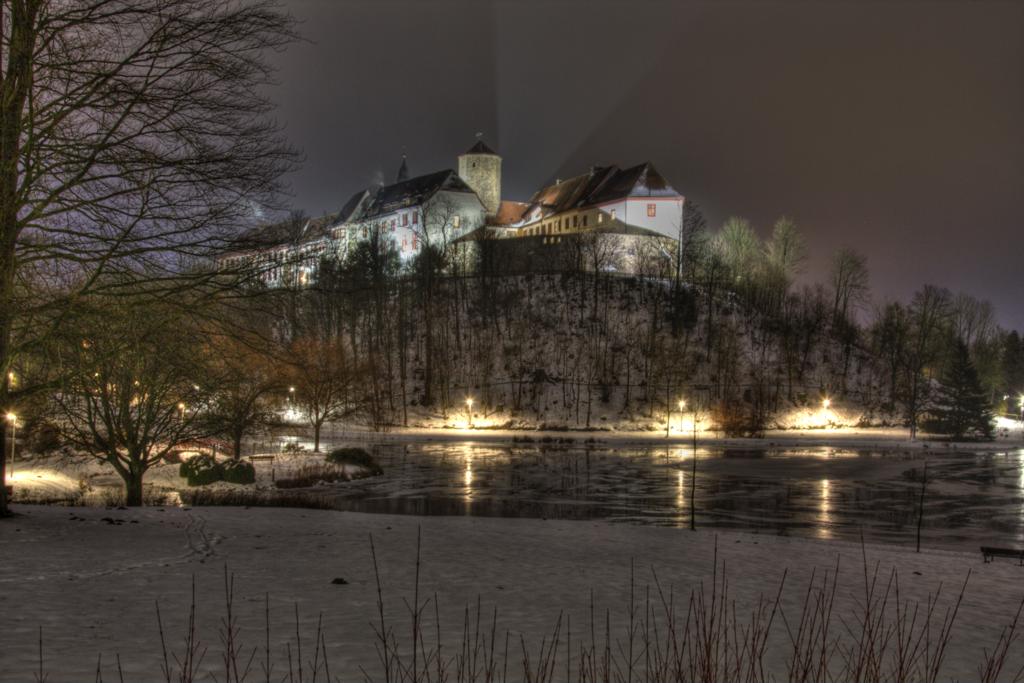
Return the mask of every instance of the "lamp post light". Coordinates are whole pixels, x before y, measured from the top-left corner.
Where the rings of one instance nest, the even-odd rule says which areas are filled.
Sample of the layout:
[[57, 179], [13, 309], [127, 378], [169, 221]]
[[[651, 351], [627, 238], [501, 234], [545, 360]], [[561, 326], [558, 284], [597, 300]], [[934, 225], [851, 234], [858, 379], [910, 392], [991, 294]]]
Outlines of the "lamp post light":
[[17, 415], [12, 412], [6, 413], [6, 419], [11, 428], [11, 473], [13, 478], [15, 466], [15, 456], [16, 454], [15, 447], [17, 420]]
[[825, 411], [829, 410], [831, 404], [831, 400], [828, 398], [824, 398], [822, 402], [822, 406]]
[[177, 406], [179, 413], [179, 418], [183, 423], [185, 413], [186, 405], [182, 402], [178, 402]]
[[686, 406], [686, 402], [684, 399], [680, 399], [677, 403], [678, 408], [680, 413], [680, 428], [679, 430], [681, 434], [683, 430], [683, 416], [684, 418], [683, 412]]
[[465, 402], [467, 407], [468, 426], [469, 430], [473, 428], [473, 418], [472, 409], [474, 401], [472, 397], [468, 397]]

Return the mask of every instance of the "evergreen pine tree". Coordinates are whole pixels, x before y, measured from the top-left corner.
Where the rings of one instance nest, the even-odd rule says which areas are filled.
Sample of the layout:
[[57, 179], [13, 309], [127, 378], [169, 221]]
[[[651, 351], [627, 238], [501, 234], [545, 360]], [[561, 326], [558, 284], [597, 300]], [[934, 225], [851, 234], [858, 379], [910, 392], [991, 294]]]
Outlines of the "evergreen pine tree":
[[991, 439], [993, 434], [993, 420], [992, 409], [975, 367], [971, 360], [967, 346], [963, 341], [957, 341], [947, 368], [940, 380], [940, 386], [929, 412], [930, 416], [926, 426], [929, 431], [950, 435], [953, 439], [972, 438]]

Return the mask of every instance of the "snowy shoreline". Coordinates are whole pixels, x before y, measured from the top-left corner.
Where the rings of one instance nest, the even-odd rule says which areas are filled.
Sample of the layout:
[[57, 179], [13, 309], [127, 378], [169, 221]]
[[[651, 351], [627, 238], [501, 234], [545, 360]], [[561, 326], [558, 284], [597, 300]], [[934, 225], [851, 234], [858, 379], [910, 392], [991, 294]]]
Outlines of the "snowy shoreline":
[[[1024, 448], [1024, 437], [1018, 431], [989, 442], [959, 442], [922, 438], [910, 441], [906, 429], [884, 428], [840, 428], [836, 429], [768, 430], [762, 438], [717, 437], [701, 431], [697, 436], [697, 447], [731, 447], [757, 449], [762, 448], [819, 446], [824, 447], [900, 450], [969, 451], [999, 451], [1015, 448]], [[362, 441], [374, 443], [399, 442], [505, 442], [526, 443], [568, 439], [578, 444], [589, 443], [612, 445], [660, 445], [687, 446], [693, 443], [692, 434], [674, 432], [667, 438], [663, 432], [639, 431], [586, 430], [476, 429], [396, 428], [386, 432], [336, 428], [325, 432], [325, 438], [334, 441]]]
[[[613, 632], [627, 619], [631, 568], [635, 568], [638, 595], [652, 587], [652, 575], [683, 598], [702, 582], [710, 589], [716, 551], [738, 611], [747, 612], [759, 596], [773, 598], [786, 571], [781, 607], [788, 620], [796, 620], [811, 577], [841, 566], [836, 611], [848, 619], [865, 593], [860, 544], [733, 532], [718, 532], [552, 520], [400, 516], [289, 509], [196, 508], [101, 509], [17, 505], [18, 517], [0, 522], [0, 544], [7, 558], [0, 566], [0, 586], [6, 602], [0, 681], [25, 681], [37, 669], [39, 626], [44, 630], [44, 666], [51, 682], [94, 680], [98, 655], [102, 653], [108, 680], [117, 680], [112, 664], [117, 653], [129, 679], [161, 679], [154, 603], [159, 599], [171, 647], [180, 647], [193, 576], [196, 580], [200, 638], [211, 650], [201, 669], [208, 673], [220, 668], [217, 626], [223, 607], [224, 566], [236, 574], [236, 605], [243, 639], [252, 647], [263, 642], [263, 600], [268, 592], [274, 626], [271, 649], [278, 653], [295, 631], [294, 608], [299, 608], [301, 630], [311, 639], [321, 610], [332, 674], [347, 681], [378, 670], [371, 624], [376, 614], [376, 592], [368, 536], [374, 537], [388, 615], [399, 630], [406, 628], [404, 599], [412, 599], [417, 530], [422, 530], [421, 597], [437, 594], [443, 633], [452, 641], [461, 631], [465, 607], [480, 598], [486, 616], [497, 607], [499, 626], [536, 648], [562, 612], [570, 617], [575, 640], [587, 621], [591, 591], [599, 610], [610, 609]], [[977, 679], [983, 648], [991, 649], [1024, 594], [1023, 569], [1011, 560], [985, 564], [979, 553], [867, 545], [869, 571], [877, 561], [882, 582], [898, 570], [901, 600], [925, 600], [941, 586], [940, 612], [952, 604], [967, 574], [971, 573], [940, 679]], [[785, 629], [778, 628], [767, 661], [776, 679], [786, 676], [787, 646]], [[1010, 677], [1022, 663], [1011, 658]]]

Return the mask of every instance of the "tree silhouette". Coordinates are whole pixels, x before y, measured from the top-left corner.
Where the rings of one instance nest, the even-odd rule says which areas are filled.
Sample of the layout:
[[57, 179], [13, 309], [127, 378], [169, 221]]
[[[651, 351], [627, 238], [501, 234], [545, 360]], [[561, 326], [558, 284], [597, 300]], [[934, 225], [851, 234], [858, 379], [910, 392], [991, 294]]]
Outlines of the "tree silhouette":
[[929, 410], [930, 418], [925, 424], [930, 431], [951, 435], [952, 439], [973, 438], [992, 439], [993, 430], [991, 405], [982, 386], [976, 369], [970, 358], [967, 346], [961, 339], [956, 344], [949, 364], [941, 379], [933, 406]]

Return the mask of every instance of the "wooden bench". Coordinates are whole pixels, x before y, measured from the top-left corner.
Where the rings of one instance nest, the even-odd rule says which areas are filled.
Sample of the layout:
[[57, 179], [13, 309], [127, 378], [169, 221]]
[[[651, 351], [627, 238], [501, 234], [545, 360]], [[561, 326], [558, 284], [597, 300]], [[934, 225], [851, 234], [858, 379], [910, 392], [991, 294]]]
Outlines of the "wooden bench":
[[991, 562], [997, 557], [1006, 557], [1018, 559], [1021, 566], [1024, 566], [1024, 550], [1020, 549], [981, 546], [981, 551], [983, 555], [983, 559], [985, 563]]

